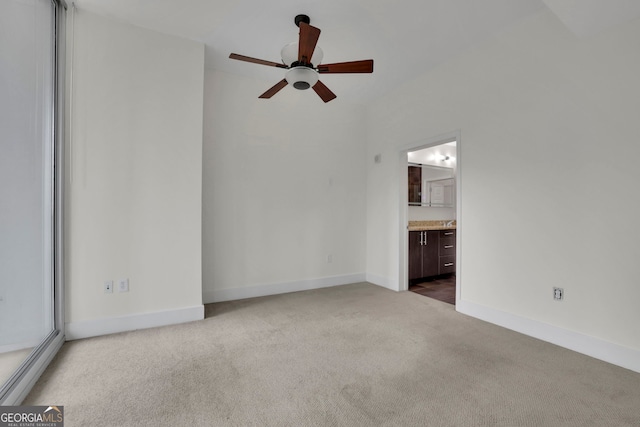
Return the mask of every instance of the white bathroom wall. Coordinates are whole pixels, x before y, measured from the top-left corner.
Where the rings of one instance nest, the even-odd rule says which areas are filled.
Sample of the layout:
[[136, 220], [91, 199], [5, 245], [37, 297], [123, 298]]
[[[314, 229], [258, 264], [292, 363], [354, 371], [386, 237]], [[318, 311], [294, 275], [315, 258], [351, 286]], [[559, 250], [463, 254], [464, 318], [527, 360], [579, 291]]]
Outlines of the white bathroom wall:
[[366, 189], [364, 107], [347, 104], [340, 96], [326, 105], [313, 91], [298, 91], [288, 86], [269, 100], [257, 98], [273, 83], [207, 70], [205, 77], [203, 219], [203, 295], [204, 303], [349, 283], [364, 280], [365, 262], [365, 205]]
[[410, 221], [439, 220], [448, 220], [455, 219], [455, 208], [432, 207], [428, 207], [408, 206], [407, 211], [407, 220]]
[[[640, 48], [640, 21], [636, 20], [588, 37], [578, 38], [550, 12], [545, 10], [468, 53], [408, 84], [374, 103], [368, 110], [368, 158], [380, 154], [389, 161], [378, 164], [368, 162], [367, 221], [367, 278], [381, 285], [399, 289], [399, 180], [404, 178], [396, 160], [405, 144], [460, 130], [461, 217], [457, 218], [461, 258], [458, 273], [462, 296], [457, 308], [462, 311], [640, 371], [640, 334], [636, 333], [640, 319], [637, 256], [640, 237], [640, 200], [636, 195], [640, 177], [637, 114], [640, 109]], [[565, 289], [565, 298], [561, 303], [552, 299], [554, 285]]]
[[[71, 128], [68, 151], [66, 228], [67, 232], [66, 332], [68, 339], [202, 318], [201, 242], [202, 146], [202, 122], [204, 49], [202, 44], [143, 29], [78, 10], [70, 24], [72, 65]], [[114, 279], [117, 288], [112, 295], [103, 293], [103, 282]], [[130, 292], [118, 293], [117, 281], [129, 278]]]

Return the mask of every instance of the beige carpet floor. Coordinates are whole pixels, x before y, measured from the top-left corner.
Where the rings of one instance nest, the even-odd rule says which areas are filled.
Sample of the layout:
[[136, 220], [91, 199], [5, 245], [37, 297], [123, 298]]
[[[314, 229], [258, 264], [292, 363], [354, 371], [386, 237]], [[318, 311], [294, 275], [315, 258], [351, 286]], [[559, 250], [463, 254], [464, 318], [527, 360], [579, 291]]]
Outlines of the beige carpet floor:
[[396, 293], [364, 282], [359, 284], [209, 305], [205, 321], [67, 342], [23, 403], [29, 405], [65, 405], [65, 426], [575, 426], [640, 426], [640, 374], [456, 313], [453, 306], [410, 292]]

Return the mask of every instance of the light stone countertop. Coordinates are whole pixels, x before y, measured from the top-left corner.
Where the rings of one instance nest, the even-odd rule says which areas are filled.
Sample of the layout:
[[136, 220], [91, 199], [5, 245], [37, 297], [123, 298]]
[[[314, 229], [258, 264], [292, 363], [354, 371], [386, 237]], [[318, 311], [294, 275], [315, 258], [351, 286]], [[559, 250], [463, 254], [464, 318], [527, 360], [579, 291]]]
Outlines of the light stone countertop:
[[450, 220], [427, 220], [425, 221], [409, 221], [408, 226], [408, 231], [418, 231], [441, 230], [456, 229], [456, 221], [454, 220], [452, 225], [448, 226], [446, 224]]

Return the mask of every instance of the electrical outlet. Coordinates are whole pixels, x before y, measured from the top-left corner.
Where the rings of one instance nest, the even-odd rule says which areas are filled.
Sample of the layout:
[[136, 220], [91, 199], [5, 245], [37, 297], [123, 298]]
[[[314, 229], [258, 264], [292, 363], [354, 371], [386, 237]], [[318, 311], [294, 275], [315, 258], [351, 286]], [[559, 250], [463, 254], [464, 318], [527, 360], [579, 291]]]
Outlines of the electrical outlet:
[[554, 300], [563, 300], [564, 295], [564, 291], [563, 288], [554, 287], [553, 289], [554, 291], [553, 297], [554, 295]]
[[111, 280], [107, 281], [105, 281], [103, 285], [104, 293], [113, 293], [113, 286], [114, 282]]
[[129, 292], [129, 280], [128, 278], [126, 279], [120, 279], [118, 282], [118, 287], [119, 285], [118, 291], [121, 292]]

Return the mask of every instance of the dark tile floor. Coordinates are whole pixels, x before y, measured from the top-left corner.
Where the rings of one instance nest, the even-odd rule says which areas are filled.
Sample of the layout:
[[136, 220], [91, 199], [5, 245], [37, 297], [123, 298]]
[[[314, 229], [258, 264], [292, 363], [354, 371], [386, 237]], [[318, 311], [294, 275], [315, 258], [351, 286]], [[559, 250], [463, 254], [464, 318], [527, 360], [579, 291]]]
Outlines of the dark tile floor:
[[427, 281], [417, 283], [409, 286], [409, 291], [455, 305], [456, 293], [456, 278], [455, 274], [450, 274], [452, 275], [437, 278]]

